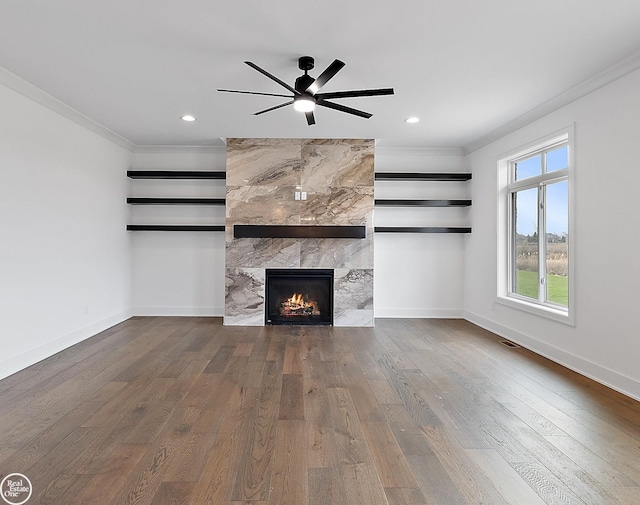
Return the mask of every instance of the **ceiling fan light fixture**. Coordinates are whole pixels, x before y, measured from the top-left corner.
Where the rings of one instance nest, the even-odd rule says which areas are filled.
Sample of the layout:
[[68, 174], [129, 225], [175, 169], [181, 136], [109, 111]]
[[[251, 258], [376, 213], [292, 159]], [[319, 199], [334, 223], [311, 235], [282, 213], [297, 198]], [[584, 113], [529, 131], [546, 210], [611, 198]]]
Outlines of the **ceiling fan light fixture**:
[[186, 122], [191, 122], [196, 121], [196, 117], [195, 117], [192, 115], [189, 114], [181, 116], [181, 119]]
[[314, 99], [310, 97], [304, 96], [296, 96], [294, 99], [294, 109], [300, 112], [310, 112], [314, 111], [316, 103]]

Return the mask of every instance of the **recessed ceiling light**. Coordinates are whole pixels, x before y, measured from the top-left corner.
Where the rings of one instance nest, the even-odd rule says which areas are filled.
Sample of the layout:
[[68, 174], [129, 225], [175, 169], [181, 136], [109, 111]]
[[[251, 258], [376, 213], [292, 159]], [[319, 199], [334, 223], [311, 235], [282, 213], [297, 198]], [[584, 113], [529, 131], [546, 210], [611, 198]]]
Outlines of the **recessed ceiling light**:
[[196, 118], [192, 115], [184, 115], [180, 117], [182, 120], [188, 122], [192, 122], [196, 120]]
[[414, 116], [415, 117], [410, 117], [406, 119], [405, 120], [406, 123], [417, 123], [421, 120], [419, 118]]

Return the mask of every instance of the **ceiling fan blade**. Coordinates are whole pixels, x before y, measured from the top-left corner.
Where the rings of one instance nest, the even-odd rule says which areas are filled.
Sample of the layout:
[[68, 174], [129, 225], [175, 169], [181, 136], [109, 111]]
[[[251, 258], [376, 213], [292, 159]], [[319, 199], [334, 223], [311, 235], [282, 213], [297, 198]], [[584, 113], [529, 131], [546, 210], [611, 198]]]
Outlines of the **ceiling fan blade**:
[[271, 93], [257, 92], [247, 91], [235, 90], [221, 89], [217, 89], [217, 91], [221, 92], [238, 93], [245, 94], [258, 95], [273, 96], [290, 98], [290, 95], [278, 94]]
[[244, 61], [247, 65], [261, 73], [272, 80], [276, 82], [290, 91], [295, 95], [301, 94], [288, 84], [261, 68], [257, 65], [249, 61]]
[[314, 94], [332, 78], [345, 66], [345, 63], [341, 61], [336, 59], [324, 70], [306, 90], [312, 94]]
[[336, 92], [320, 93], [315, 96], [319, 99], [330, 99], [341, 98], [362, 97], [374, 96], [389, 95], [393, 95], [394, 91], [393, 88], [383, 88], [379, 89], [358, 90], [346, 91], [340, 91]]
[[308, 125], [310, 126], [315, 124], [315, 119], [313, 111], [310, 111], [305, 113]]
[[286, 106], [289, 105], [293, 104], [293, 101], [289, 101], [291, 102], [286, 102], [267, 109], [254, 113], [253, 115], [260, 115]]
[[317, 105], [329, 108], [343, 112], [362, 117], [368, 120], [372, 115], [372, 114], [362, 111], [334, 103], [323, 100], [318, 99], [316, 103]]

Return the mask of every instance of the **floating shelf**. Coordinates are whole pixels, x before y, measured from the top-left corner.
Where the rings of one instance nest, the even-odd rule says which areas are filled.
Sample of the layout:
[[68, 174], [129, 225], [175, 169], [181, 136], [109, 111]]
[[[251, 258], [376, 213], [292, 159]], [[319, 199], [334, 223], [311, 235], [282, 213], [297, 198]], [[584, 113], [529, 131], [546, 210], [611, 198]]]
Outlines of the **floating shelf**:
[[406, 207], [464, 207], [471, 206], [472, 200], [444, 199], [420, 200], [399, 199], [375, 199], [375, 206]]
[[471, 233], [471, 227], [375, 227], [374, 230], [377, 233]]
[[377, 172], [375, 175], [375, 180], [386, 180], [397, 181], [401, 180], [414, 181], [469, 181], [472, 177], [472, 173], [466, 173], [455, 172], [447, 173], [436, 173], [392, 172]]
[[[180, 179], [203, 180], [224, 180], [227, 172], [221, 171], [197, 171], [175, 170], [164, 171], [152, 170], [131, 170], [126, 172], [129, 178], [136, 179], [169, 179], [176, 180]], [[172, 197], [167, 198], [161, 197], [129, 197], [126, 202], [131, 205], [225, 205], [225, 198], [194, 198]], [[132, 231], [186, 231], [209, 232], [225, 232], [225, 225], [127, 225], [127, 230]]]
[[127, 177], [134, 179], [219, 179], [217, 180], [226, 179], [226, 172], [222, 171], [149, 171], [145, 170], [141, 171], [136, 170], [132, 171], [127, 171]]
[[209, 232], [225, 232], [225, 225], [127, 225], [127, 231], [186, 231]]
[[225, 205], [225, 198], [172, 198], [142, 197], [140, 198], [127, 198], [127, 203], [133, 205]]
[[[376, 172], [374, 180], [391, 181], [453, 181], [463, 182], [472, 179], [472, 173], [457, 172]], [[376, 199], [374, 202], [376, 207], [467, 207], [472, 205], [472, 201], [468, 199]], [[394, 227], [375, 227], [373, 231], [380, 233], [471, 233], [471, 227], [458, 227], [436, 226], [414, 227], [392, 226]]]

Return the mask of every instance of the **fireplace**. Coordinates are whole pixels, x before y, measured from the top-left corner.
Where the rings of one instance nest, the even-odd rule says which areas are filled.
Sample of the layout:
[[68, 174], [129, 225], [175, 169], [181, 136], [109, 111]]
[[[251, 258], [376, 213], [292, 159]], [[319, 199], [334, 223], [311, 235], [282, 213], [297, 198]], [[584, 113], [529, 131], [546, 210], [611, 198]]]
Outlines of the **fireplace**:
[[269, 325], [333, 325], [333, 288], [334, 274], [333, 269], [266, 269], [265, 284], [265, 323]]

